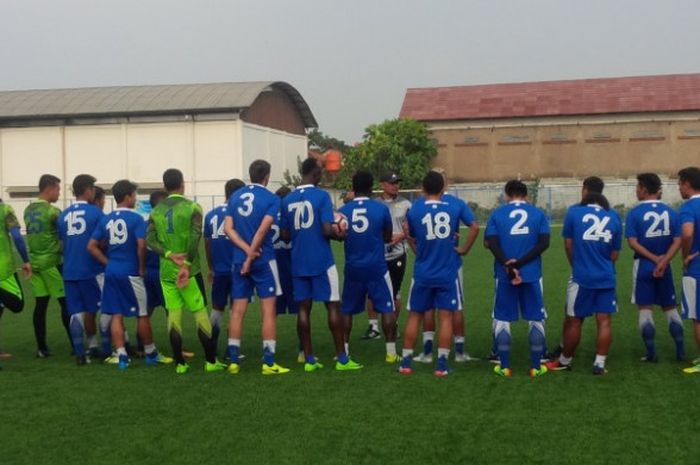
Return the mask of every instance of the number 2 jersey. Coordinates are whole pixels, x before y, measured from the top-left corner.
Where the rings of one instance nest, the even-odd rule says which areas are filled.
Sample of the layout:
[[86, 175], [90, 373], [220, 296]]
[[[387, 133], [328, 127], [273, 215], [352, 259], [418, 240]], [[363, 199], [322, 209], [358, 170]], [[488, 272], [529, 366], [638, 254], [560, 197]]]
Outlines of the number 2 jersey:
[[422, 197], [413, 204], [407, 215], [410, 236], [415, 238], [416, 256], [414, 267], [414, 279], [417, 284], [432, 286], [445, 286], [452, 285], [457, 277], [458, 265], [461, 261], [454, 258], [459, 255], [455, 249], [460, 221], [467, 222], [459, 216], [462, 210], [459, 205], [439, 200], [427, 200]]
[[606, 210], [597, 205], [579, 205], [569, 207], [565, 219], [562, 234], [565, 239], [571, 239], [573, 243], [572, 266], [573, 281], [585, 288], [598, 289], [611, 289], [616, 287], [616, 277], [614, 263], [611, 258], [612, 253], [621, 249], [622, 228], [620, 218], [614, 210]]
[[[664, 255], [672, 244], [675, 238], [680, 237], [680, 224], [678, 214], [671, 208], [660, 200], [649, 200], [641, 202], [630, 210], [626, 218], [625, 231], [625, 238], [636, 238], [640, 245], [656, 255]], [[655, 263], [635, 252], [634, 258], [639, 260], [638, 276], [651, 276], [656, 266]], [[671, 273], [671, 266], [666, 268], [666, 273]]]
[[59, 236], [63, 244], [63, 280], [83, 280], [92, 278], [103, 271], [103, 267], [87, 250], [87, 245], [94, 231], [104, 216], [102, 210], [95, 206], [84, 201], [76, 201], [62, 212], [57, 221]]
[[103, 241], [107, 243], [106, 253], [108, 261], [105, 271], [105, 275], [134, 276], [139, 276], [138, 239], [145, 239], [147, 224], [143, 217], [132, 209], [124, 208], [118, 208], [102, 218], [92, 235], [92, 239], [102, 242]]

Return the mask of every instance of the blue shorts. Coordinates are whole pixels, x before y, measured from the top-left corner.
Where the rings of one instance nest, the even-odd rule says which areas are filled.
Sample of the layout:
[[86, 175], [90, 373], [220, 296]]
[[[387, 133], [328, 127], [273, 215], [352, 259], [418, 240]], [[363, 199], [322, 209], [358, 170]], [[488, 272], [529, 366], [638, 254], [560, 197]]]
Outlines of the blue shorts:
[[391, 281], [391, 277], [388, 270], [383, 276], [377, 276], [359, 275], [349, 274], [346, 270], [342, 296], [342, 302], [341, 309], [343, 314], [352, 315], [360, 313], [364, 311], [367, 297], [371, 300], [377, 313], [390, 313], [394, 311], [394, 296]]
[[698, 306], [700, 299], [698, 299], [698, 278], [689, 276], [684, 276], [682, 279], [682, 315], [684, 319], [700, 320], [700, 309]]
[[658, 305], [665, 308], [676, 306], [676, 295], [672, 272], [669, 267], [663, 277], [659, 278], [655, 278], [651, 273], [645, 272], [640, 272], [640, 260], [635, 258], [633, 268], [633, 286], [631, 299], [631, 303], [641, 306], [647, 306]]
[[310, 299], [314, 301], [325, 302], [336, 302], [340, 300], [339, 280], [336, 265], [331, 265], [324, 274], [313, 276], [293, 277], [293, 288], [294, 300], [298, 302]]
[[546, 314], [544, 306], [541, 280], [535, 282], [523, 283], [516, 286], [512, 285], [509, 281], [496, 279], [493, 318], [502, 321], [517, 321], [520, 314], [524, 320], [531, 321], [541, 321], [546, 319]]
[[147, 307], [150, 309], [154, 309], [158, 307], [165, 307], [165, 301], [160, 280], [160, 273], [158, 268], [146, 268], [146, 273], [144, 279], [147, 297]]
[[228, 306], [232, 293], [232, 274], [228, 273], [223, 273], [219, 274], [214, 274], [211, 290], [212, 306], [214, 309], [223, 310]]
[[458, 311], [462, 308], [461, 295], [461, 286], [458, 279], [455, 279], [454, 283], [443, 285], [426, 285], [418, 283], [412, 280], [411, 287], [409, 291], [409, 301], [407, 307], [409, 311], [422, 313], [436, 309], [441, 310]]
[[133, 276], [113, 275], [107, 274], [105, 277], [102, 302], [102, 310], [103, 314], [120, 315], [127, 317], [141, 317], [148, 316], [147, 305], [147, 299], [144, 281], [140, 276]]
[[103, 283], [103, 275], [99, 275], [99, 279], [95, 277], [83, 280], [68, 280], [64, 281], [64, 289], [67, 308], [69, 313], [73, 315], [84, 312], [95, 314], [100, 310], [102, 295], [101, 280]]
[[614, 288], [594, 289], [581, 287], [576, 282], [572, 282], [568, 289], [566, 314], [571, 317], [584, 318], [591, 316], [596, 313], [604, 313], [611, 314], [617, 312], [617, 305], [616, 292]]
[[261, 262], [255, 261], [247, 275], [241, 275], [242, 264], [234, 264], [232, 274], [235, 278], [232, 287], [232, 295], [233, 299], [251, 299], [255, 290], [260, 298], [275, 297], [281, 293], [276, 261], [274, 259], [267, 262]]

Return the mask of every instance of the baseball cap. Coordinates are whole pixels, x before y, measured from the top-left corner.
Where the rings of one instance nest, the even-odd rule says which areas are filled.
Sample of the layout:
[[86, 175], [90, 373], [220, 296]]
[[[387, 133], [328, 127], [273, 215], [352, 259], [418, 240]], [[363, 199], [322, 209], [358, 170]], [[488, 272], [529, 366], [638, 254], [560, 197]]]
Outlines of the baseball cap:
[[392, 171], [388, 171], [383, 174], [380, 178], [380, 182], [397, 183], [401, 181], [400, 177], [396, 172]]

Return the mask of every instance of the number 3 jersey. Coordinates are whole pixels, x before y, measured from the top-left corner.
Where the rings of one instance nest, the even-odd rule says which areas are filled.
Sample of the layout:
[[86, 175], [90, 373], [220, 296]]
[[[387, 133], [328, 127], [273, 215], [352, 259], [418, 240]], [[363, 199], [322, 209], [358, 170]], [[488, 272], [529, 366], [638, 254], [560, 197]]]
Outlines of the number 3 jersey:
[[[659, 200], [649, 200], [641, 202], [627, 213], [625, 228], [625, 238], [636, 238], [640, 245], [656, 255], [665, 255], [675, 238], [680, 237], [680, 224], [678, 214], [671, 208]], [[634, 258], [639, 260], [638, 276], [651, 276], [655, 267], [655, 263], [635, 253]], [[671, 272], [671, 268], [667, 267], [666, 273]]]
[[63, 244], [63, 280], [83, 280], [92, 278], [103, 271], [103, 267], [87, 250], [87, 245], [94, 231], [104, 216], [103, 212], [97, 207], [84, 201], [76, 201], [62, 212], [57, 221], [59, 236]]
[[108, 258], [105, 274], [125, 276], [139, 276], [138, 239], [145, 239], [147, 224], [143, 217], [132, 209], [124, 208], [117, 208], [109, 214], [103, 217], [98, 226], [92, 234], [92, 239], [107, 243], [106, 254]]
[[[496, 236], [507, 259], [518, 259], [524, 256], [538, 244], [540, 235], [550, 235], [549, 223], [544, 213], [536, 207], [524, 201], [513, 201], [496, 209], [492, 214], [488, 221], [484, 237]], [[524, 265], [519, 269], [523, 282], [538, 282], [542, 275], [541, 255], [537, 257]], [[494, 277], [506, 281], [510, 280], [504, 267], [495, 260], [494, 265]]]
[[[231, 197], [228, 204], [226, 216], [233, 218], [233, 227], [239, 235], [248, 245], [252, 245], [253, 239], [265, 217], [269, 216], [274, 220], [276, 219], [280, 208], [280, 198], [260, 184], [250, 184], [236, 191]], [[271, 227], [263, 240], [258, 261], [265, 262], [275, 259], [274, 249], [272, 241], [273, 231]], [[246, 259], [246, 253], [234, 244], [233, 263], [239, 265], [244, 263]]]
[[334, 216], [332, 202], [328, 193], [312, 185], [301, 185], [284, 198], [281, 210], [281, 229], [288, 231], [291, 237], [292, 249], [292, 276], [299, 277], [318, 276], [326, 273], [329, 268], [335, 264], [329, 240], [323, 233], [323, 224], [329, 224], [334, 222]]
[[410, 236], [415, 238], [416, 250], [416, 257], [414, 267], [414, 279], [417, 284], [432, 286], [452, 285], [457, 277], [458, 266], [455, 259], [457, 255], [455, 238], [459, 235], [460, 208], [457, 204], [436, 200], [428, 200], [421, 198], [412, 205], [407, 215]]
[[619, 251], [621, 247], [622, 228], [620, 218], [614, 210], [606, 210], [597, 205], [574, 205], [568, 209], [564, 223], [562, 236], [567, 239], [571, 239], [573, 243], [572, 266], [574, 282], [585, 288], [598, 289], [610, 289], [616, 286], [615, 268], [611, 256], [614, 251]]

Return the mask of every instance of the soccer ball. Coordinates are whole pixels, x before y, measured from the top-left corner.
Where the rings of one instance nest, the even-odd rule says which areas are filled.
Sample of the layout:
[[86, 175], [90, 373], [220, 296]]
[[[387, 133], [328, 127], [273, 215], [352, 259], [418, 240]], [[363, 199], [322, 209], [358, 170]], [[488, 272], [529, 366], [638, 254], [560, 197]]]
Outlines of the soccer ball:
[[334, 213], [334, 226], [337, 227], [338, 231], [342, 233], [343, 232], [347, 231], [348, 226], [348, 222], [347, 217], [343, 214], [337, 211], [335, 212]]

